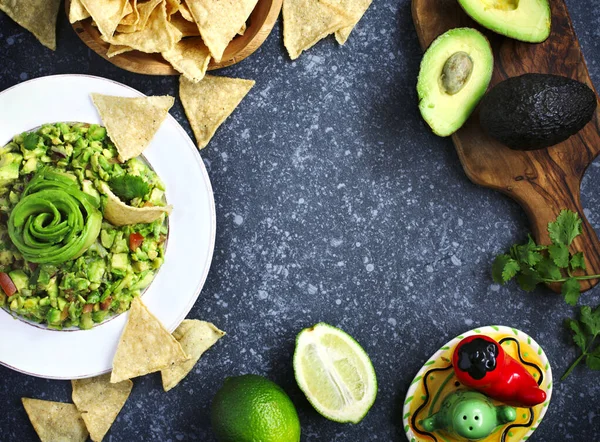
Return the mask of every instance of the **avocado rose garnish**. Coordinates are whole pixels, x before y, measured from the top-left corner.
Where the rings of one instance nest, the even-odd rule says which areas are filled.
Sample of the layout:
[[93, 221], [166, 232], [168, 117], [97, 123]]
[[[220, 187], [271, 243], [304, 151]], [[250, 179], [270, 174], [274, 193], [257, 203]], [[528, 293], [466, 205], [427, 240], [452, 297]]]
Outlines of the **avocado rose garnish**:
[[33, 263], [61, 264], [81, 256], [96, 240], [101, 231], [102, 214], [99, 210], [100, 200], [79, 190], [75, 176], [62, 173], [48, 169], [42, 169], [25, 188], [22, 198], [12, 211], [8, 223], [8, 233], [13, 243], [26, 260]]
[[131, 303], [152, 281], [163, 263], [168, 230], [167, 217], [171, 207], [166, 205], [164, 184], [140, 156], [121, 163], [117, 149], [104, 128], [97, 125], [57, 123], [18, 135], [0, 150], [0, 306], [14, 315], [56, 329], [75, 327], [88, 329], [112, 316], [129, 310]]

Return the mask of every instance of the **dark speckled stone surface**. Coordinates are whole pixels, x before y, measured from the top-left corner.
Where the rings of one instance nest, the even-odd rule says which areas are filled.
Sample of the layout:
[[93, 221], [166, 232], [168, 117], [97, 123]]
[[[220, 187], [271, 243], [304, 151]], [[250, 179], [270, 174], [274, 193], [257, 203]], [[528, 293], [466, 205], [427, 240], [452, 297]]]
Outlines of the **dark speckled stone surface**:
[[[226, 376], [247, 373], [262, 374], [281, 384], [298, 407], [305, 441], [405, 441], [400, 412], [409, 383], [426, 359], [452, 337], [476, 326], [497, 323], [521, 328], [543, 345], [558, 376], [577, 355], [561, 320], [573, 313], [559, 297], [544, 289], [527, 295], [512, 285], [501, 287], [490, 281], [489, 270], [494, 255], [527, 235], [527, 220], [518, 206], [502, 195], [473, 185], [465, 176], [450, 141], [433, 136], [420, 120], [416, 104], [415, 82], [421, 54], [412, 25], [409, 0], [376, 0], [345, 47], [338, 47], [332, 39], [324, 41], [292, 63], [284, 52], [279, 25], [255, 56], [217, 74], [256, 79], [255, 87], [202, 153], [214, 187], [218, 228], [213, 265], [207, 282], [190, 316], [212, 321], [228, 333], [177, 388], [167, 394], [162, 391], [158, 374], [137, 379], [131, 396], [105, 441], [212, 441], [209, 415], [210, 401]], [[379, 379], [379, 394], [373, 409], [359, 425], [343, 425], [327, 421], [312, 409], [295, 384], [291, 362], [296, 332], [320, 320], [343, 328], [359, 341], [370, 355]], [[88, 73], [120, 81], [145, 93], [177, 95], [177, 77], [149, 77], [128, 73], [109, 64], [84, 46], [61, 13], [56, 53], [43, 48], [30, 34], [0, 13], [0, 91], [30, 78], [61, 73]], [[566, 382], [556, 382], [550, 410], [531, 441], [600, 441], [600, 374], [578, 369]], [[70, 383], [32, 378], [0, 366], [0, 441], [34, 441], [36, 436], [19, 401], [22, 396], [69, 402]], [[600, 84], [600, 17], [595, 0], [567, 0], [595, 84]], [[581, 189], [587, 217], [600, 230], [600, 161], [596, 161], [587, 173]], [[179, 100], [171, 113], [190, 132]], [[592, 306], [600, 302], [597, 289], [583, 297]]]

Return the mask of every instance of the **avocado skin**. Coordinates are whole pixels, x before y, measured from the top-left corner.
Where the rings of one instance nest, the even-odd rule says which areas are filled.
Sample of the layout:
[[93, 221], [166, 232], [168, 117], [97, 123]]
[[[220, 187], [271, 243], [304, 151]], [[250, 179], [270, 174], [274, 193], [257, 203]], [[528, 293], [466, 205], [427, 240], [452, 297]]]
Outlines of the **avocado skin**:
[[513, 149], [520, 150], [535, 150], [555, 145], [567, 139], [582, 129], [592, 118], [597, 106], [596, 94], [585, 84], [565, 77], [545, 74], [526, 74], [522, 76], [510, 78], [496, 85], [482, 100], [480, 111], [480, 122], [485, 131], [492, 137]]

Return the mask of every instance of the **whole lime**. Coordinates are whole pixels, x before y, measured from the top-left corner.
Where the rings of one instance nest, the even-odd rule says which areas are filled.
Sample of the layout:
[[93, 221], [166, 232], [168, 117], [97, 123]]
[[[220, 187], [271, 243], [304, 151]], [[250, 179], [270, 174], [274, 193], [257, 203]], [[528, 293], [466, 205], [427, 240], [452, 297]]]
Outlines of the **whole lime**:
[[212, 403], [211, 416], [212, 426], [217, 438], [221, 442], [299, 442], [301, 433], [299, 420], [295, 407], [286, 393], [278, 385], [263, 377], [249, 374], [241, 376], [226, 378], [224, 384], [215, 396]]

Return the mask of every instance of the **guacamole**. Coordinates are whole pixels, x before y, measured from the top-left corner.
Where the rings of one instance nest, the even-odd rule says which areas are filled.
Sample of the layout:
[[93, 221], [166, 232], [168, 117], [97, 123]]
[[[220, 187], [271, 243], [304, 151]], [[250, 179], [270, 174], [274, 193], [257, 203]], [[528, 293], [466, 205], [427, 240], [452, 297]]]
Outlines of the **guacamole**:
[[154, 171], [139, 157], [119, 164], [117, 151], [103, 127], [97, 125], [58, 123], [41, 126], [38, 130], [18, 135], [0, 150], [0, 306], [12, 313], [55, 329], [74, 327], [87, 329], [113, 315], [127, 311], [133, 298], [139, 295], [151, 282], [163, 262], [168, 226], [165, 212], [151, 223], [114, 226], [103, 215], [110, 194], [129, 206], [139, 208], [165, 206], [164, 185]]

